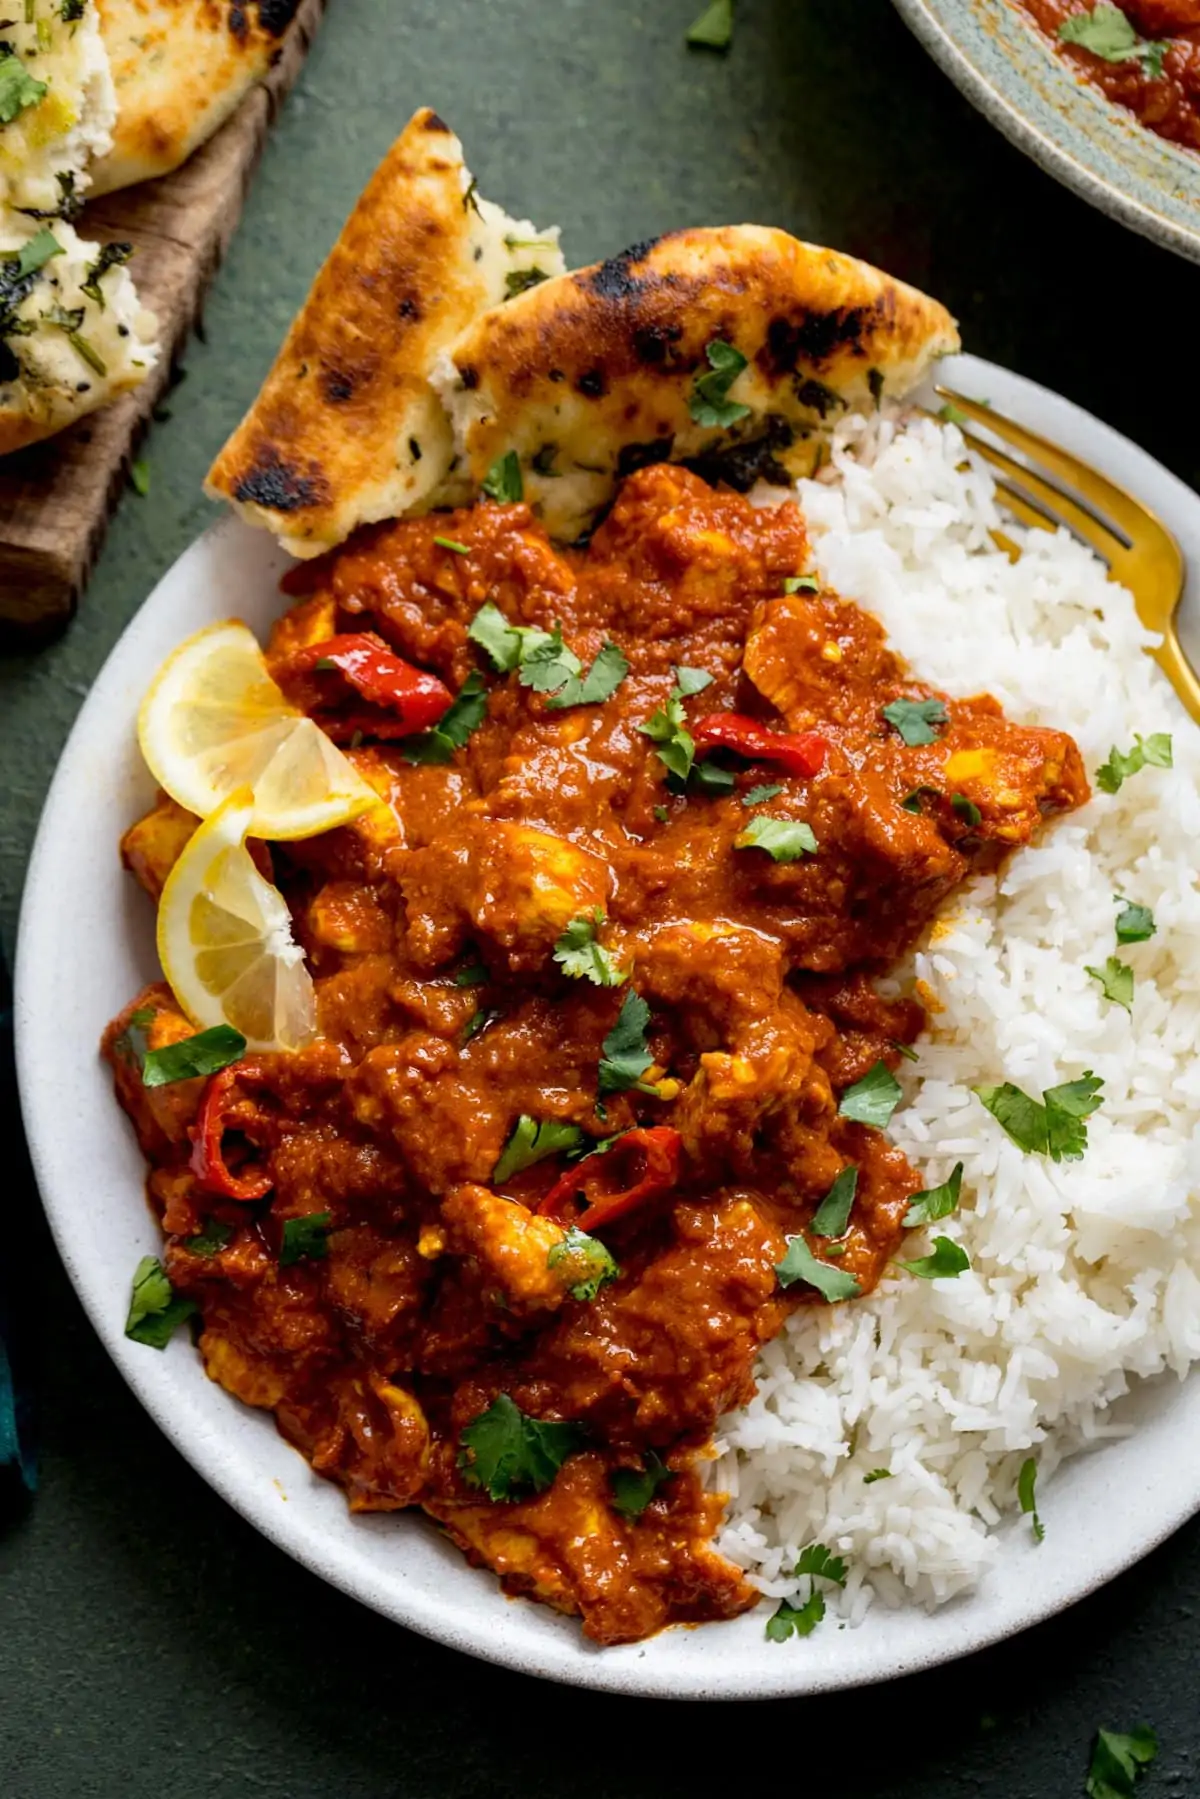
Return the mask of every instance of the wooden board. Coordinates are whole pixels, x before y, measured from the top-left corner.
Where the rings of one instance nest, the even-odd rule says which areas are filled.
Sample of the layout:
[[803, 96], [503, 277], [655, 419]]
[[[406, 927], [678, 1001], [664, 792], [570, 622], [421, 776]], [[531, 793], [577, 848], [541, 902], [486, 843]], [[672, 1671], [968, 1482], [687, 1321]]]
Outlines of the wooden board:
[[133, 270], [142, 301], [158, 314], [162, 352], [158, 365], [143, 385], [53, 438], [0, 461], [0, 638], [19, 641], [51, 633], [69, 621], [104, 536], [108, 518], [126, 479], [129, 463], [146, 421], [169, 383], [171, 366], [199, 314], [204, 292], [236, 227], [248, 185], [276, 108], [294, 81], [324, 11], [325, 0], [303, 0], [268, 79], [248, 96], [232, 119], [181, 168], [165, 178], [106, 196], [88, 206], [77, 228], [85, 239], [133, 241], [137, 249]]

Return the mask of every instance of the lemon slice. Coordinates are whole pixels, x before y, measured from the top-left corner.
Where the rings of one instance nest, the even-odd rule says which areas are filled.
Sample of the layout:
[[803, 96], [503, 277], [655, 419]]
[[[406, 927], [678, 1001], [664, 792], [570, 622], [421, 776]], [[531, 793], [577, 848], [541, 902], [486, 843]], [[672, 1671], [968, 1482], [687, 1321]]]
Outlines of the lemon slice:
[[226, 1022], [242, 1033], [255, 1050], [296, 1050], [316, 1036], [315, 990], [300, 947], [293, 941], [290, 915], [281, 893], [261, 876], [244, 844], [258, 813], [252, 792], [245, 787], [235, 792], [192, 836], [170, 874], [158, 905], [157, 942], [162, 968], [183, 1010], [199, 1030]]
[[253, 836], [279, 841], [308, 838], [345, 823], [379, 803], [376, 795], [322, 730], [289, 703], [270, 676], [258, 642], [245, 624], [231, 620], [200, 631], [177, 648], [159, 671], [139, 710], [138, 737], [142, 754], [159, 784], [182, 806], [206, 819], [241, 786], [253, 790]]

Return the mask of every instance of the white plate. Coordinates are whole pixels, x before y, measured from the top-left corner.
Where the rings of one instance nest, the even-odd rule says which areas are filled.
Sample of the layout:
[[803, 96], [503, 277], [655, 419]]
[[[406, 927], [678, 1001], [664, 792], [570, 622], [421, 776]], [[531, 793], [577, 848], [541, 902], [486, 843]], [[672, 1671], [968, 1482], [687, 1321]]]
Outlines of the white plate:
[[[764, 1609], [732, 1623], [669, 1631], [644, 1644], [600, 1652], [586, 1644], [576, 1623], [525, 1601], [509, 1601], [418, 1516], [350, 1516], [339, 1488], [316, 1477], [278, 1435], [270, 1415], [241, 1406], [207, 1378], [185, 1332], [160, 1355], [122, 1336], [131, 1272], [140, 1256], [158, 1249], [159, 1234], [143, 1199], [144, 1166], [95, 1050], [104, 1025], [156, 971], [150, 905], [118, 863], [117, 838], [152, 795], [133, 740], [136, 705], [159, 663], [184, 636], [225, 615], [243, 616], [262, 636], [281, 606], [275, 584], [287, 560], [264, 535], [227, 520], [195, 543], [164, 578], [116, 646], [80, 714], [50, 790], [31, 862], [22, 910], [16, 984], [18, 1064], [27, 1131], [40, 1190], [67, 1270], [107, 1350], [141, 1402], [203, 1477], [272, 1541], [336, 1586], [395, 1620], [465, 1652], [548, 1678], [624, 1693], [683, 1698], [766, 1697], [808, 1693], [875, 1681], [952, 1659], [1044, 1619], [1120, 1572], [1200, 1509], [1200, 1464], [1178, 1447], [1200, 1439], [1200, 1379], [1145, 1389], [1136, 1398], [1138, 1434], [1068, 1465], [1040, 1497], [1054, 1527], [1036, 1548], [1027, 1527], [1007, 1530], [1001, 1564], [981, 1592], [934, 1613], [875, 1611], [858, 1630], [825, 1627], [804, 1642], [767, 1643]], [[1177, 534], [1194, 569], [1200, 570], [1200, 500], [1141, 451], [1067, 402], [991, 365], [963, 356], [944, 366], [944, 377], [1094, 461], [1155, 507]]]

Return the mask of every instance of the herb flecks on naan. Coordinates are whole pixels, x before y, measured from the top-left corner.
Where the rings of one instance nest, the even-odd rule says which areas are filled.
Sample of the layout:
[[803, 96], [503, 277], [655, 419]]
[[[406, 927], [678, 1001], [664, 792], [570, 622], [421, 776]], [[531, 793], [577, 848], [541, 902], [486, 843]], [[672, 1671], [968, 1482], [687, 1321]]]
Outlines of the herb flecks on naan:
[[171, 172], [214, 133], [232, 113], [242, 98], [267, 72], [298, 9], [300, 0], [153, 0], [96, 0], [116, 88], [118, 111], [111, 150], [93, 169], [93, 191], [104, 193]]
[[501, 456], [517, 451], [526, 498], [555, 538], [570, 540], [587, 528], [628, 470], [653, 460], [701, 460], [702, 472], [745, 488], [762, 472], [781, 480], [812, 469], [814, 441], [844, 410], [871, 410], [883, 395], [900, 396], [917, 384], [937, 357], [960, 348], [955, 322], [939, 303], [855, 258], [798, 241], [781, 230], [747, 225], [679, 231], [539, 287], [480, 317], [458, 342], [434, 379], [454, 420], [466, 475], [477, 488]]
[[18, 0], [5, 8], [0, 40], [0, 212], [74, 218], [84, 189], [89, 185], [89, 159], [109, 150], [117, 105], [94, 0], [74, 0], [72, 5], [43, 5], [35, 10]]
[[217, 458], [209, 477], [208, 492], [229, 499], [247, 518], [272, 530], [292, 554], [312, 557], [342, 542], [359, 525], [428, 509], [448, 476], [455, 453], [450, 422], [428, 379], [433, 366], [478, 315], [523, 286], [563, 270], [556, 234], [513, 219], [477, 194], [455, 134], [427, 108], [414, 117], [370, 182], [320, 273], [251, 411]]

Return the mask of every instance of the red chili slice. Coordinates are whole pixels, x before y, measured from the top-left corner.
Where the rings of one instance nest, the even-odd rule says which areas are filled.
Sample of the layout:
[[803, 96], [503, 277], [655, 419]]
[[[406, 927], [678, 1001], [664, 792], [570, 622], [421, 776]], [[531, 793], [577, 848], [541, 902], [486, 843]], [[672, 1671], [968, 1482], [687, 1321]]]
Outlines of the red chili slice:
[[699, 720], [692, 730], [697, 750], [724, 748], [748, 760], [778, 763], [788, 774], [806, 778], [817, 774], [824, 764], [828, 748], [826, 739], [812, 733], [793, 734], [770, 731], [746, 715], [727, 712], [707, 715]]
[[[592, 1153], [557, 1181], [545, 1195], [538, 1208], [540, 1214], [567, 1228], [579, 1224], [592, 1234], [648, 1202], [672, 1190], [678, 1183], [682, 1146], [681, 1134], [670, 1126], [633, 1129], [619, 1138], [607, 1151]], [[613, 1183], [634, 1176], [627, 1186], [613, 1190]]]
[[317, 678], [335, 670], [355, 693], [368, 703], [367, 707], [326, 707], [319, 698], [315, 705], [305, 707], [335, 741], [346, 742], [357, 732], [380, 739], [402, 738], [436, 725], [452, 703], [452, 694], [437, 676], [404, 661], [371, 633], [346, 633], [309, 646], [288, 656], [279, 671], [286, 692], [289, 677]]
[[218, 1196], [243, 1202], [255, 1201], [264, 1197], [272, 1189], [273, 1181], [266, 1169], [240, 1177], [228, 1168], [223, 1156], [223, 1139], [227, 1129], [238, 1128], [225, 1117], [230, 1105], [232, 1088], [245, 1071], [239, 1064], [232, 1064], [209, 1078], [192, 1133], [193, 1146], [190, 1161], [191, 1170], [207, 1191]]

